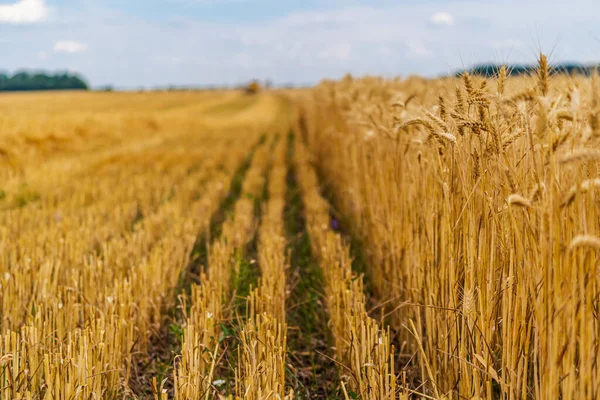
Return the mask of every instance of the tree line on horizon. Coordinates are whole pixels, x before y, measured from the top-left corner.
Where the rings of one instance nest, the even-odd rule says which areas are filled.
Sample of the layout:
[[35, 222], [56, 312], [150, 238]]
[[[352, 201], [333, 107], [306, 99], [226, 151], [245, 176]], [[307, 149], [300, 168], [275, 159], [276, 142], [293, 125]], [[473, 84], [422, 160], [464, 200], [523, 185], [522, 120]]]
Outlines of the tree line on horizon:
[[36, 91], [59, 90], [88, 90], [89, 87], [85, 79], [78, 75], [65, 72], [53, 73], [20, 71], [11, 75], [4, 72], [0, 72], [0, 92], [21, 91]]
[[[0, 92], [21, 91], [78, 90], [89, 90], [90, 88], [86, 80], [81, 75], [65, 72], [52, 73], [42, 72], [34, 72], [23, 70], [12, 74], [0, 71]], [[585, 75], [590, 76], [593, 71], [600, 70], [600, 64], [588, 65], [573, 63], [558, 64], [551, 68], [551, 74]], [[488, 64], [479, 64], [467, 69], [456, 71], [452, 76], [460, 76], [466, 72], [471, 74], [489, 78], [496, 76], [498, 72], [503, 64], [486, 63]], [[506, 65], [510, 76], [530, 75], [536, 72], [537, 68], [535, 65], [513, 64], [511, 65]]]
[[[536, 65], [512, 64], [498, 64], [491, 63], [487, 64], [480, 64], [476, 65], [471, 68], [458, 71], [454, 73], [454, 76], [458, 77], [467, 72], [472, 75], [476, 75], [488, 78], [491, 78], [496, 76], [503, 65], [507, 66], [507, 71], [510, 76], [532, 75], [536, 73], [538, 68]], [[550, 74], [581, 75], [589, 76], [595, 71], [600, 71], [600, 64], [594, 64], [586, 65], [575, 63], [562, 63], [550, 67]]]

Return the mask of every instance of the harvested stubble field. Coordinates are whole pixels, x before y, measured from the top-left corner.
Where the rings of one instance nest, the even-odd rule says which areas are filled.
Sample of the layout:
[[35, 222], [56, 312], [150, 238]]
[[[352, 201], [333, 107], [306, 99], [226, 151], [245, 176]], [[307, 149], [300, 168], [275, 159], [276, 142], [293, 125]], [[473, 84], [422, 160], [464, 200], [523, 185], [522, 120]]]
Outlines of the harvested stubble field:
[[0, 280], [1, 286], [0, 399], [207, 399], [218, 398], [287, 399], [594, 399], [600, 397], [600, 164], [600, 77], [555, 76], [542, 56], [537, 76], [507, 79], [503, 68], [493, 80], [466, 75], [459, 78], [390, 80], [375, 77], [324, 82], [312, 89], [267, 92], [252, 96], [232, 91], [125, 94], [87, 93], [6, 95], [0, 97]]

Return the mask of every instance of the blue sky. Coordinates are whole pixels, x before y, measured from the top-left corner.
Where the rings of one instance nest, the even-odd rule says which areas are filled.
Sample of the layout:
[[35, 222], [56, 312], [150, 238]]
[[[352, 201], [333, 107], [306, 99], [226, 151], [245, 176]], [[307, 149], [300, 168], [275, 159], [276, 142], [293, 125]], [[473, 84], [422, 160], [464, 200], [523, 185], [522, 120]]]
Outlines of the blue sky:
[[303, 0], [0, 0], [0, 68], [10, 71], [22, 68], [77, 71], [85, 75], [94, 86], [112, 84], [121, 87], [218, 84], [234, 84], [255, 78], [270, 79], [276, 83], [314, 83], [323, 78], [337, 78], [348, 72], [357, 75], [373, 74], [391, 76], [416, 74], [434, 76], [480, 62], [533, 62], [540, 49], [550, 54], [553, 61], [600, 62], [600, 1], [596, 0], [389, 0]]

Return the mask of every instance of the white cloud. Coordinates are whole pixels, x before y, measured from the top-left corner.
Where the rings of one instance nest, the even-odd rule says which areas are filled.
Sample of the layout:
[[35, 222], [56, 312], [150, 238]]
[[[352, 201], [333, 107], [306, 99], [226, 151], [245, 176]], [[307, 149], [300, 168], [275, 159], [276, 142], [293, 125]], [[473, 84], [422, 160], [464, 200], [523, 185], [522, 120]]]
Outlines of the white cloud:
[[412, 58], [424, 58], [432, 56], [432, 51], [425, 46], [421, 41], [417, 40], [407, 40], [405, 44], [407, 45], [408, 51], [407, 57]]
[[319, 57], [326, 59], [343, 60], [347, 60], [351, 54], [352, 50], [352, 45], [349, 43], [340, 43], [329, 46], [324, 50], [319, 53]]
[[392, 51], [389, 46], [385, 45], [381, 45], [379, 48], [379, 54], [383, 56], [388, 56], [392, 54]]
[[40, 22], [46, 20], [49, 14], [49, 10], [45, 3], [45, 0], [21, 0], [11, 4], [0, 4], [0, 23], [19, 24], [28, 24]]
[[454, 17], [450, 13], [444, 12], [435, 12], [431, 17], [431, 22], [432, 22], [437, 25], [447, 25], [449, 26], [454, 24]]
[[196, 5], [203, 6], [227, 5], [234, 3], [246, 3], [248, 0], [172, 0], [173, 3], [177, 3], [184, 4], [190, 6]]
[[505, 49], [512, 49], [521, 48], [523, 47], [523, 43], [519, 40], [506, 39], [493, 41], [489, 45], [494, 49], [500, 50]]
[[81, 42], [70, 40], [57, 41], [54, 47], [54, 52], [73, 53], [78, 53], [87, 50], [87, 44]]

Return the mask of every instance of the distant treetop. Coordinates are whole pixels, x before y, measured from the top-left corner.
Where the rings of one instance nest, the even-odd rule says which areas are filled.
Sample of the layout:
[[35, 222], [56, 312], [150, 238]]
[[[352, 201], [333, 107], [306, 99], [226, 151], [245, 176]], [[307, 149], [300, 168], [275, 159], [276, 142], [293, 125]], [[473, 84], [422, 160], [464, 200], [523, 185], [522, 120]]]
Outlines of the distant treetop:
[[59, 90], [88, 90], [89, 87], [86, 81], [78, 75], [64, 72], [51, 74], [43, 72], [19, 71], [12, 75], [6, 73], [0, 72], [0, 92], [13, 91], [36, 91]]
[[[595, 70], [600, 70], [600, 65], [587, 65], [572, 63], [563, 63], [551, 67], [550, 70], [551, 74], [584, 75], [589, 76]], [[457, 71], [454, 75], [459, 76], [467, 72], [473, 75], [477, 75], [490, 78], [496, 76], [503, 64], [479, 64], [469, 69]], [[526, 75], [535, 73], [537, 70], [537, 65], [532, 65], [510, 64], [506, 65], [509, 75], [514, 76]]]

